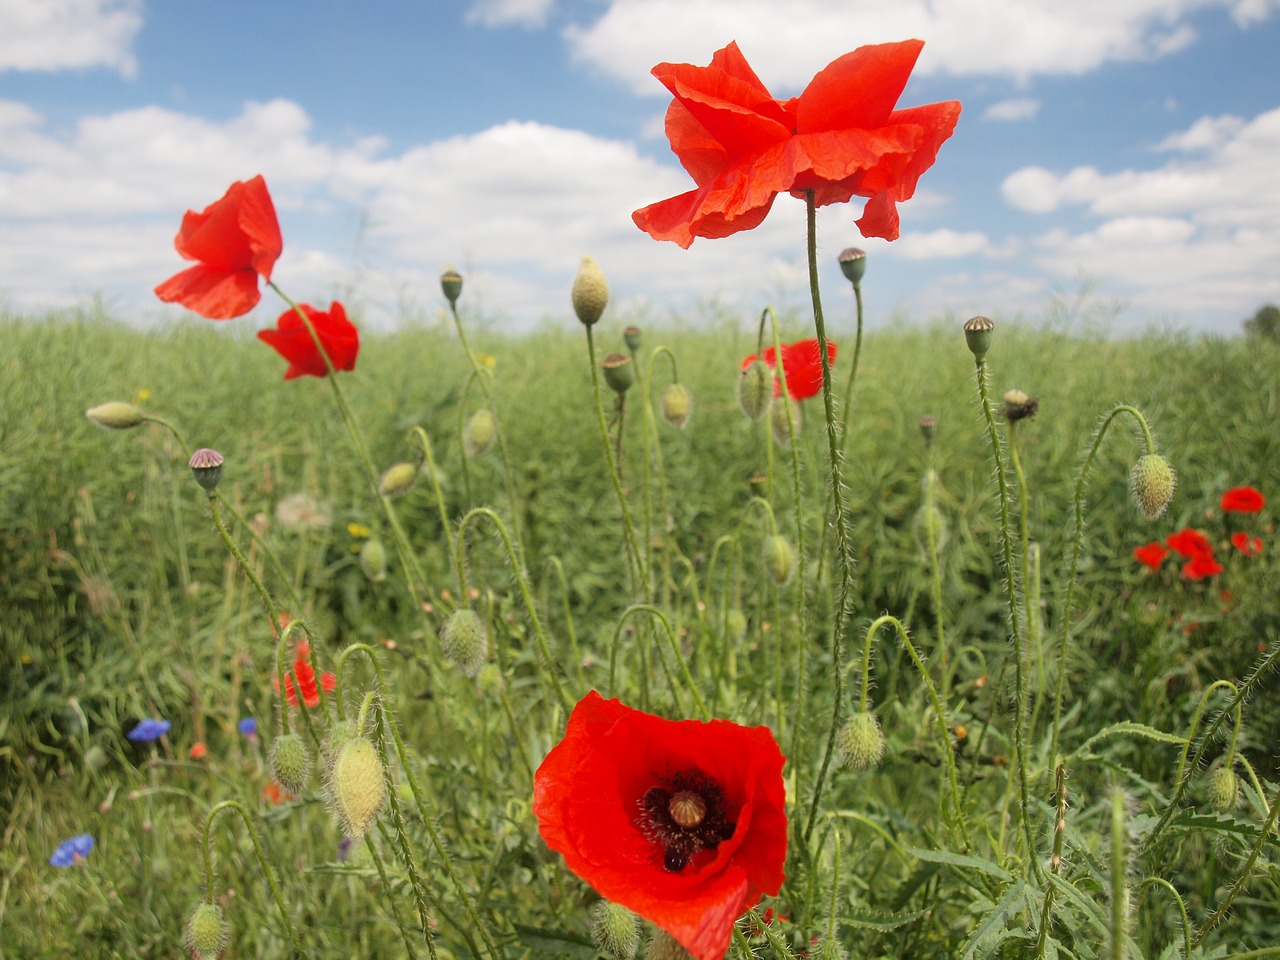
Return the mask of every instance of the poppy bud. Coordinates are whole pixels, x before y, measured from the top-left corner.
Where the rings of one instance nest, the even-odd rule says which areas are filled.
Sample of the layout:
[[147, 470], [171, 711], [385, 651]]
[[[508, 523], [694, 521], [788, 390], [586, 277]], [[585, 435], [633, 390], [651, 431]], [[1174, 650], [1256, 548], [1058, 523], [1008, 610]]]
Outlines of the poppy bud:
[[842, 251], [838, 256], [838, 261], [843, 274], [854, 286], [858, 287], [865, 273], [866, 265], [866, 252], [860, 249], [851, 247]]
[[633, 354], [639, 351], [642, 343], [642, 331], [638, 326], [630, 325], [624, 329], [623, 334], [624, 342], [629, 352]]
[[978, 361], [983, 360], [990, 347], [995, 323], [985, 316], [976, 316], [965, 322], [963, 329], [968, 347]]
[[477, 673], [477, 682], [482, 694], [495, 697], [501, 693], [505, 685], [505, 681], [500, 666], [493, 662], [486, 662]]
[[757, 359], [742, 370], [738, 386], [738, 399], [741, 408], [751, 421], [758, 421], [768, 409], [772, 399], [771, 375], [767, 365]]
[[388, 561], [386, 549], [381, 540], [376, 538], [370, 538], [362, 544], [359, 557], [360, 567], [369, 581], [373, 582], [380, 582], [386, 579]]
[[343, 745], [358, 734], [358, 728], [353, 720], [337, 720], [331, 726], [325, 741], [324, 750], [327, 775], [331, 777], [332, 770]]
[[[780, 397], [771, 406], [771, 425], [775, 442], [784, 449], [790, 446], [792, 431], [797, 436], [801, 433], [802, 418], [800, 405], [786, 397]], [[788, 416], [791, 421], [788, 427]]]
[[458, 608], [446, 623], [440, 634], [441, 650], [445, 657], [455, 663], [466, 676], [475, 677], [487, 658], [487, 636], [483, 625], [474, 611], [468, 608]]
[[665, 930], [658, 928], [653, 933], [647, 945], [644, 960], [695, 960], [681, 943]]
[[386, 787], [382, 762], [373, 743], [363, 736], [355, 736], [345, 742], [339, 751], [330, 776], [330, 792], [333, 804], [349, 836], [354, 840], [362, 838], [377, 815], [386, 797]]
[[219, 483], [224, 457], [217, 451], [206, 447], [195, 451], [189, 461], [189, 465], [198, 484], [207, 491], [214, 491]]
[[604, 358], [602, 365], [605, 381], [614, 392], [620, 395], [625, 393], [633, 385], [635, 378], [635, 368], [631, 356], [618, 353], [611, 353]]
[[640, 929], [640, 918], [625, 907], [601, 899], [591, 909], [591, 937], [598, 951], [617, 960], [630, 960], [634, 955], [639, 943]]
[[412, 464], [402, 462], [394, 465], [386, 470], [382, 476], [379, 485], [379, 493], [384, 496], [395, 496], [405, 493], [412, 487], [417, 475], [417, 468]]
[[837, 939], [830, 937], [823, 937], [811, 954], [814, 960], [846, 960], [846, 952]]
[[215, 960], [225, 947], [228, 939], [228, 928], [221, 909], [216, 903], [205, 901], [197, 905], [189, 915], [186, 926], [186, 936], [189, 952], [198, 960]]
[[456, 303], [461, 294], [463, 283], [463, 277], [451, 266], [441, 274], [440, 280], [442, 291], [451, 305]]
[[786, 584], [790, 579], [794, 565], [794, 551], [788, 540], [780, 535], [772, 535], [765, 539], [763, 553], [765, 565], [771, 578], [779, 585]]
[[576, 316], [585, 326], [591, 326], [599, 320], [608, 302], [609, 292], [607, 282], [601, 269], [592, 256], [584, 256], [581, 266], [572, 286], [571, 299]]
[[1211, 809], [1218, 813], [1228, 813], [1233, 809], [1238, 801], [1239, 793], [1239, 779], [1229, 765], [1224, 764], [1213, 771], [1208, 782], [1208, 798]]
[[311, 759], [310, 753], [301, 737], [293, 732], [277, 736], [273, 741], [268, 760], [270, 769], [275, 780], [287, 791], [292, 794], [300, 794], [305, 785], [310, 771]]
[[728, 612], [726, 616], [726, 629], [729, 637], [735, 639], [740, 639], [744, 637], [747, 631], [748, 623], [747, 619], [743, 611], [737, 607], [733, 607]]
[[469, 419], [465, 427], [463, 438], [464, 449], [468, 457], [476, 457], [487, 451], [495, 438], [496, 432], [496, 423], [492, 412], [487, 408], [480, 408]]
[[885, 751], [885, 739], [877, 718], [872, 714], [864, 710], [851, 716], [839, 734], [838, 745], [845, 763], [855, 770], [862, 771], [879, 764]]
[[918, 422], [918, 426], [921, 434], [925, 442], [926, 446], [931, 446], [936, 436], [937, 428], [937, 419], [931, 415], [923, 415]]
[[1130, 489], [1135, 503], [1145, 519], [1152, 521], [1162, 516], [1172, 499], [1176, 484], [1176, 477], [1172, 468], [1167, 459], [1157, 454], [1147, 454], [1140, 458], [1135, 464], [1130, 473]]
[[92, 421], [102, 427], [115, 430], [123, 430], [137, 427], [146, 421], [146, 417], [141, 410], [132, 404], [118, 401], [112, 401], [91, 408], [86, 411], [86, 416]]
[[664, 419], [672, 426], [678, 429], [683, 429], [687, 424], [690, 418], [692, 410], [692, 398], [687, 388], [678, 383], [672, 383], [665, 390], [661, 399], [661, 412]]

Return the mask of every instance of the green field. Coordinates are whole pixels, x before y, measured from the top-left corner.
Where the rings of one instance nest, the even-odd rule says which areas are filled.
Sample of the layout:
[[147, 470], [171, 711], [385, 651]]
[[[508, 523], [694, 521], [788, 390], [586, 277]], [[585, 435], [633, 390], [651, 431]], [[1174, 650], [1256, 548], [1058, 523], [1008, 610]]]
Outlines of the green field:
[[[620, 415], [604, 392], [619, 483], [610, 475], [583, 329], [570, 313], [523, 336], [496, 333], [466, 316], [482, 382], [447, 316], [364, 337], [356, 371], [336, 375], [376, 475], [399, 461], [420, 467], [409, 491], [378, 497], [327, 379], [281, 381], [282, 361], [240, 324], [187, 319], [147, 332], [99, 316], [0, 317], [0, 810], [0, 957], [177, 957], [189, 914], [202, 900], [219, 905], [230, 931], [223, 957], [593, 957], [590, 911], [599, 896], [546, 848], [531, 810], [533, 772], [564, 733], [568, 708], [591, 690], [668, 719], [712, 716], [772, 729], [787, 757], [788, 879], [739, 929], [729, 957], [1187, 957], [1280, 957], [1279, 702], [1275, 498], [1280, 495], [1280, 346], [1266, 338], [1102, 337], [1050, 320], [1000, 319], [986, 363], [993, 420], [988, 421], [960, 320], [868, 333], [845, 421], [848, 546], [854, 563], [848, 628], [832, 638], [839, 586], [822, 397], [804, 401], [797, 444], [783, 448], [738, 408], [739, 364], [757, 349], [756, 319], [723, 313], [644, 322], [639, 372]], [[269, 796], [281, 713], [273, 629], [263, 595], [307, 629], [318, 675], [344, 664], [336, 691], [286, 716], [318, 766], [293, 798]], [[391, 795], [364, 839], [348, 846], [322, 771], [340, 706], [379, 749]], [[1179, 480], [1166, 515], [1144, 521], [1129, 494], [1130, 471], [1146, 442], [1123, 403], [1141, 412]], [[1132, 551], [1191, 527], [1208, 537], [1222, 572], [1192, 581], [1176, 556], [1148, 571]], [[830, 745], [862, 703], [864, 650], [871, 649], [865, 703], [884, 733], [884, 757], [860, 770]], [[441, 628], [464, 600], [489, 637], [482, 666], [442, 645]], [[853, 348], [851, 300], [828, 292], [836, 398], [843, 397]], [[461, 434], [490, 381], [499, 442], [468, 457]], [[114, 432], [89, 422], [86, 409], [122, 400], [163, 421]], [[689, 425], [677, 431], [659, 415], [674, 359], [694, 402]], [[225, 459], [216, 503], [194, 481], [186, 460], [194, 447], [215, 447]], [[1260, 513], [1223, 513], [1221, 494], [1248, 485], [1269, 498]], [[594, 331], [598, 353], [623, 352], [624, 318], [607, 312]], [[1011, 387], [1038, 399], [1038, 413], [1012, 427], [999, 413]], [[96, 847], [68, 869], [48, 864], [60, 842], [88, 832]], [[148, 716], [173, 723], [153, 744], [125, 737]], [[783, 317], [782, 341], [812, 336], [812, 322]], [[788, 569], [763, 553], [771, 534], [791, 545]], [[630, 575], [621, 488], [642, 573]], [[926, 414], [939, 424], [930, 452], [918, 426]], [[209, 811], [225, 800], [208, 840], [202, 836]]]

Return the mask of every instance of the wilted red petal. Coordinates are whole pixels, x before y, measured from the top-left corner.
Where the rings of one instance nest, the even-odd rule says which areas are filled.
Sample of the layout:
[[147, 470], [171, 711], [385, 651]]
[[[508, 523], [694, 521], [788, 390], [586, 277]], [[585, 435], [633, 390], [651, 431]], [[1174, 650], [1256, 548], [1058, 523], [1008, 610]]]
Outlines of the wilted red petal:
[[[263, 330], [258, 333], [258, 338], [269, 345], [290, 363], [283, 377], [287, 380], [306, 375], [321, 377], [328, 375], [328, 368], [310, 333], [296, 311], [289, 309], [279, 316], [276, 328]], [[349, 371], [354, 369], [359, 349], [358, 329], [348, 320], [343, 305], [335, 300], [328, 311], [320, 311], [306, 304], [299, 306], [312, 325], [335, 370]]]

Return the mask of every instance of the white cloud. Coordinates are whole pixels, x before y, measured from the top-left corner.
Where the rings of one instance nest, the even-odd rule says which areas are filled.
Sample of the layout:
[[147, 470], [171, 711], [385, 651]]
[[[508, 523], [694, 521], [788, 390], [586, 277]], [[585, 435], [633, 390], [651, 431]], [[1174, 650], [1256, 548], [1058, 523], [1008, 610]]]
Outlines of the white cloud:
[[52, 71], [104, 67], [116, 70], [128, 78], [136, 75], [137, 63], [132, 49], [134, 40], [143, 23], [143, 0], [0, 0], [0, 70]]
[[982, 114], [983, 118], [989, 120], [1010, 122], [1034, 119], [1037, 115], [1041, 106], [1041, 101], [1034, 98], [1011, 98], [989, 105]]
[[495, 27], [513, 25], [528, 27], [540, 27], [544, 25], [554, 5], [554, 0], [475, 0], [466, 14], [466, 21], [470, 23], [479, 23], [486, 27]]
[[652, 66], [661, 61], [707, 63], [715, 50], [736, 38], [746, 57], [776, 96], [797, 92], [826, 63], [857, 46], [915, 37], [927, 41], [917, 70], [926, 73], [945, 72], [961, 75], [1008, 75], [1023, 79], [1038, 75], [1082, 74], [1109, 62], [1152, 60], [1184, 48], [1196, 40], [1190, 17], [1203, 9], [1226, 8], [1242, 28], [1272, 15], [1277, 0], [1083, 0], [1071, 4], [1053, 0], [897, 0], [792, 0], [787, 5], [768, 0], [611, 0], [605, 13], [592, 23], [572, 25], [564, 33], [572, 54], [644, 94], [661, 95], [665, 92], [648, 74]]
[[980, 232], [962, 232], [949, 229], [940, 229], [931, 231], [914, 231], [903, 235], [892, 246], [893, 255], [904, 259], [913, 260], [965, 257], [988, 252], [991, 246], [986, 235]]

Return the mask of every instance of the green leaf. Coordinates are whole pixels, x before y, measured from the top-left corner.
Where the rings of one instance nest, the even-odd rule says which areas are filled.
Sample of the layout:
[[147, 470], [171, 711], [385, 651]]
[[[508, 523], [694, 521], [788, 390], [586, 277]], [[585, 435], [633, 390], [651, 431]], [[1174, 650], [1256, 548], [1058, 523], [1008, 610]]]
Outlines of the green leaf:
[[869, 928], [883, 932], [890, 931], [923, 918], [929, 913], [929, 908], [913, 911], [903, 911], [892, 913], [875, 913], [868, 911], [861, 911], [851, 914], [838, 917], [840, 923], [849, 926]]
[[1014, 880], [1014, 876], [1002, 867], [992, 861], [977, 857], [914, 847], [906, 847], [908, 852], [920, 859], [968, 870], [974, 870], [994, 876], [1003, 881], [1009, 882]]
[[991, 949], [1006, 939], [1008, 920], [1021, 909], [1027, 886], [1024, 881], [1018, 880], [1013, 883], [993, 909], [982, 919], [964, 945], [960, 954], [961, 960], [970, 960], [980, 948], [984, 950], [984, 955], [990, 955]]
[[1162, 742], [1183, 745], [1187, 742], [1186, 738], [1165, 732], [1141, 723], [1129, 721], [1122, 721], [1103, 728], [1087, 740], [1081, 747], [1074, 751], [1073, 756], [1079, 756], [1086, 753], [1092, 745], [1103, 739], [1114, 735], [1131, 734]]

